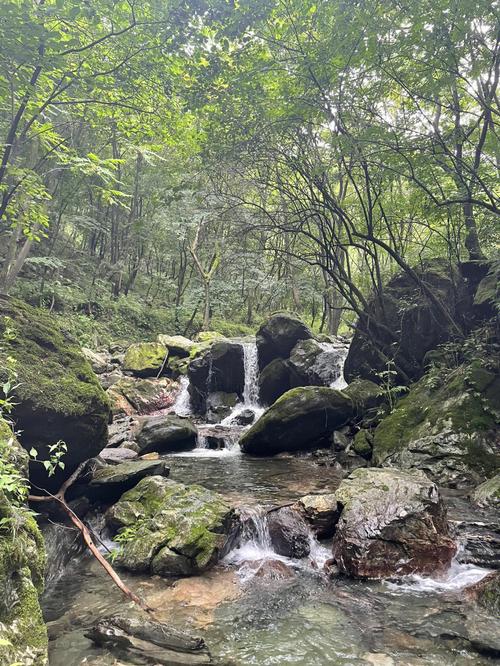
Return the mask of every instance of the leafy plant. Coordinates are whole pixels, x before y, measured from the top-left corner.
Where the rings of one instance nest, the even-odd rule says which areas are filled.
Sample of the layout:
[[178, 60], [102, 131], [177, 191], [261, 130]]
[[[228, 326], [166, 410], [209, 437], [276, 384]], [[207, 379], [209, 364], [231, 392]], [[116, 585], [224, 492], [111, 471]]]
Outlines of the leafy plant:
[[401, 395], [409, 390], [409, 387], [402, 385], [396, 385], [394, 382], [398, 375], [393, 361], [388, 361], [386, 365], [386, 369], [376, 373], [381, 381], [380, 383], [382, 391], [386, 399], [390, 414], [394, 411], [395, 405], [397, 400]]

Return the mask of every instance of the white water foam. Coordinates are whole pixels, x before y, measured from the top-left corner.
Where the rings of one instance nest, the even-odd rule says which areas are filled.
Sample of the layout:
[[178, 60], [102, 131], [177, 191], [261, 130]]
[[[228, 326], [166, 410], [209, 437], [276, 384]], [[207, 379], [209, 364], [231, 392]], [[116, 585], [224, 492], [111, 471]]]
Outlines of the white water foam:
[[173, 410], [176, 415], [181, 416], [187, 416], [191, 414], [191, 408], [189, 390], [189, 379], [185, 376], [180, 377], [180, 390], [178, 394], [175, 402], [173, 406]]
[[242, 343], [244, 367], [244, 378], [243, 401], [237, 404], [230, 414], [220, 423], [223, 425], [228, 425], [232, 424], [237, 416], [245, 410], [250, 410], [254, 412], [255, 417], [254, 421], [258, 419], [265, 410], [259, 403], [259, 393], [258, 378], [259, 374], [258, 361], [258, 352], [256, 343], [253, 341]]
[[329, 387], [334, 389], [341, 390], [347, 387], [347, 383], [345, 380], [343, 371], [349, 348], [349, 346], [347, 345], [335, 342], [331, 343], [327, 342], [321, 342], [320, 347], [326, 352], [335, 354], [335, 369], [338, 375], [330, 384]]

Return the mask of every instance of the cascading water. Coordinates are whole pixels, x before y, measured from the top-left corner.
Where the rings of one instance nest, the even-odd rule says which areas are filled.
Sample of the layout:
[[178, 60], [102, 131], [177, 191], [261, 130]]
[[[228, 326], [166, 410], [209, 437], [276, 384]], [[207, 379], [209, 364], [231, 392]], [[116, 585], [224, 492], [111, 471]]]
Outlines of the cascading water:
[[343, 372], [345, 361], [347, 357], [349, 346], [340, 342], [321, 342], [320, 346], [331, 358], [333, 362], [332, 372], [332, 376], [336, 378], [330, 382], [330, 388], [341, 390], [347, 386], [347, 382], [345, 380]]
[[259, 407], [258, 368], [258, 354], [257, 347], [255, 342], [247, 342], [242, 344], [244, 359], [244, 379], [243, 402], [245, 408]]
[[191, 408], [189, 390], [189, 379], [183, 375], [180, 379], [180, 390], [178, 394], [175, 402], [173, 406], [173, 410], [176, 415], [181, 416], [187, 416], [191, 414]]

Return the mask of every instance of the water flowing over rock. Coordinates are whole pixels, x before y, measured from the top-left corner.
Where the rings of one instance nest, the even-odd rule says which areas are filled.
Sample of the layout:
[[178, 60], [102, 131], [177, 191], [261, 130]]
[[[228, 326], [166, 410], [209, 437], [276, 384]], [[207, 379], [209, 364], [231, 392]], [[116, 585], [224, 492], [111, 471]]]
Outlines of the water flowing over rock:
[[117, 563], [132, 571], [149, 571], [163, 576], [178, 575], [188, 575], [205, 570], [217, 561], [222, 555], [234, 528], [233, 521], [233, 511], [222, 496], [199, 486], [187, 486], [162, 477], [152, 476], [141, 480], [134, 488], [123, 495], [117, 504], [109, 509], [105, 517], [109, 525], [115, 532], [127, 527], [133, 534], [124, 542], [116, 559]]
[[285, 451], [307, 450], [329, 445], [329, 439], [334, 431], [347, 423], [354, 413], [353, 402], [340, 391], [322, 387], [303, 387], [294, 389], [286, 393], [269, 408], [243, 436], [240, 441], [242, 450], [253, 455], [273, 455]]
[[392, 577], [416, 573], [429, 574], [445, 570], [449, 566], [457, 548], [449, 535], [445, 509], [436, 486], [420, 471], [406, 472], [401, 470], [368, 468], [356, 470], [342, 482], [335, 494], [342, 511], [336, 528], [333, 545], [333, 558], [341, 572], [357, 577], [366, 578]]
[[275, 359], [280, 358], [284, 359], [288, 358], [293, 348], [299, 340], [304, 340], [314, 338], [312, 331], [300, 320], [296, 317], [287, 313], [276, 313], [269, 318], [259, 329], [256, 336], [256, 340], [258, 352], [259, 368], [262, 369]]
[[20, 443], [26, 450], [36, 449], [40, 460], [49, 459], [49, 447], [60, 440], [66, 442], [67, 450], [64, 456], [65, 470], [60, 469], [49, 479], [42, 464], [33, 463], [30, 467], [31, 480], [40, 486], [51, 490], [59, 488], [63, 480], [69, 476], [81, 462], [96, 455], [106, 446], [109, 415], [109, 402], [89, 364], [74, 343], [67, 338], [50, 314], [11, 298], [1, 297], [0, 336], [8, 325], [13, 334], [2, 342], [3, 352], [16, 359], [18, 376], [12, 417], [20, 434]]
[[314, 339], [300, 340], [292, 349], [289, 360], [290, 365], [301, 379], [300, 385], [308, 385], [329, 386], [337, 388], [344, 388], [341, 384], [343, 377], [343, 367], [349, 346], [340, 341], [336, 342], [318, 342]]
[[291, 558], [302, 558], [308, 556], [310, 552], [309, 529], [300, 512], [295, 510], [291, 507], [280, 507], [280, 508], [269, 511], [267, 515], [267, 524], [270, 537], [270, 541], [276, 553], [283, 556]]
[[193, 423], [189, 419], [172, 415], [165, 416], [147, 417], [141, 420], [138, 431], [135, 438], [140, 453], [143, 454], [155, 451], [159, 452], [180, 451], [192, 449], [196, 446], [197, 430]]
[[244, 361], [244, 354], [241, 344], [227, 341], [217, 341], [206, 352], [191, 362], [188, 369], [189, 391], [193, 412], [200, 414], [205, 414], [207, 407], [207, 397], [213, 392], [234, 393], [242, 400], [245, 380]]

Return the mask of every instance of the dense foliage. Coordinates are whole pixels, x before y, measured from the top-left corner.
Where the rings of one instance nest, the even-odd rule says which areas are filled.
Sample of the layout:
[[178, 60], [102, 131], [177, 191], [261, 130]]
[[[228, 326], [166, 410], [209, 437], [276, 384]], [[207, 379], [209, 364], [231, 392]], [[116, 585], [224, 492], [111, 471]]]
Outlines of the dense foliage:
[[424, 0], [420, 3], [374, 0], [242, 0], [176, 0], [164, 4], [155, 0], [5, 0], [1, 5], [0, 40], [1, 157], [0, 178], [1, 289], [52, 309], [84, 344], [96, 344], [103, 338], [138, 338], [164, 330], [190, 334], [204, 327], [231, 334], [250, 332], [271, 311], [287, 307], [300, 313], [314, 328], [327, 332], [347, 331], [373, 291], [378, 292], [396, 270], [406, 271], [418, 282], [413, 268], [432, 256], [453, 262], [495, 257], [499, 239], [498, 140], [500, 53], [498, 8], [485, 0]]

